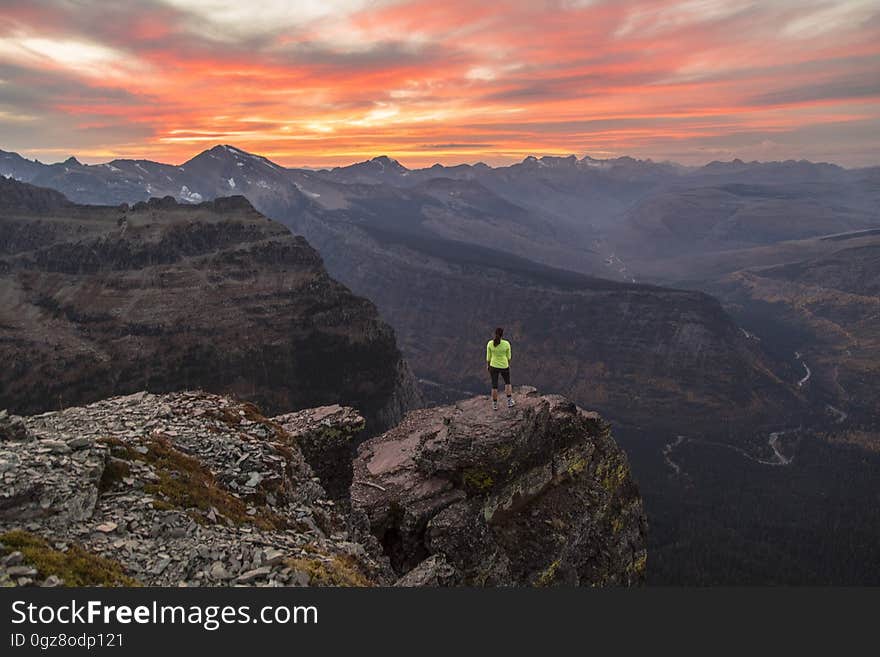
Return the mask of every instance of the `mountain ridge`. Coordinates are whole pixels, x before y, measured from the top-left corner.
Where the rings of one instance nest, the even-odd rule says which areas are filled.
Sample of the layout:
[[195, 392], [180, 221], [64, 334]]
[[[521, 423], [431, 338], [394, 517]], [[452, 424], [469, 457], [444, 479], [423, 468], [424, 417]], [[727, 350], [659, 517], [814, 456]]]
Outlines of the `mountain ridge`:
[[[145, 388], [161, 393], [188, 385], [253, 399], [273, 413], [345, 400], [359, 405], [373, 432], [389, 427], [420, 401], [415, 383], [397, 347], [393, 330], [380, 320], [372, 303], [356, 296], [327, 274], [320, 256], [303, 239], [258, 213], [243, 195], [186, 205], [168, 197], [119, 206], [83, 206], [67, 203], [47, 210], [43, 204], [6, 210], [0, 201], [0, 287], [5, 300], [1, 325], [3, 359], [8, 365], [0, 375], [0, 406], [19, 412], [37, 412]], [[11, 187], [27, 198], [42, 199], [43, 192], [24, 183], [0, 180], [0, 199]]]
[[421, 167], [407, 167], [391, 156], [382, 154], [347, 164], [315, 168], [298, 165], [281, 165], [264, 156], [242, 149], [232, 144], [218, 144], [203, 150], [183, 162], [176, 164], [141, 158], [117, 158], [113, 160], [91, 164], [83, 164], [73, 155], [68, 156], [65, 160], [47, 164], [37, 159], [29, 159], [14, 151], [0, 150], [0, 161], [19, 158], [27, 163], [45, 166], [54, 166], [58, 164], [73, 164], [83, 166], [101, 166], [119, 161], [146, 162], [169, 167], [180, 167], [207, 153], [222, 149], [235, 151], [243, 155], [262, 159], [277, 167], [294, 170], [319, 171], [342, 170], [360, 165], [387, 164], [406, 172], [420, 172], [438, 168], [453, 169], [461, 167], [499, 169], [530, 164], [540, 166], [541, 162], [547, 165], [564, 161], [588, 166], [592, 163], [597, 165], [611, 163], [627, 164], [636, 163], [673, 167], [684, 170], [700, 170], [719, 171], [759, 165], [778, 167], [782, 166], [809, 165], [830, 170], [859, 171], [869, 171], [879, 168], [880, 164], [855, 167], [847, 167], [832, 162], [790, 158], [783, 160], [753, 160], [747, 161], [737, 158], [730, 160], [713, 160], [701, 165], [686, 165], [670, 160], [657, 161], [649, 157], [641, 158], [624, 155], [612, 158], [595, 158], [586, 153], [579, 158], [576, 154], [560, 155], [548, 155], [532, 154], [526, 155], [518, 162], [494, 166], [478, 161], [473, 163], [463, 162], [452, 164], [435, 163]]

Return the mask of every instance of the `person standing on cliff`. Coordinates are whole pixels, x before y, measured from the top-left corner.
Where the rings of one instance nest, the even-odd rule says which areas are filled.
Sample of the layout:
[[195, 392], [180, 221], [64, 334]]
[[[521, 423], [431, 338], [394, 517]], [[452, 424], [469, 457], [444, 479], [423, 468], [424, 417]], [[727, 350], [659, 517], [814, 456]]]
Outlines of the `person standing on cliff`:
[[512, 390], [509, 366], [511, 358], [511, 344], [506, 340], [502, 339], [503, 328], [495, 328], [495, 337], [486, 344], [486, 357], [487, 367], [492, 383], [492, 404], [493, 410], [498, 410], [498, 386], [499, 374], [504, 380], [508, 407], [512, 407], [516, 404], [512, 396]]

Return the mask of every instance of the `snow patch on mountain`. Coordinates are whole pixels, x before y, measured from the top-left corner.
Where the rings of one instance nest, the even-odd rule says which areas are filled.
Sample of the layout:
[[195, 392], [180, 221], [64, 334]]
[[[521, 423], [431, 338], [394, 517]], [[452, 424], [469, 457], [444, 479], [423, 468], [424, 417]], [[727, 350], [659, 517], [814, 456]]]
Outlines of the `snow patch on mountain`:
[[203, 199], [202, 195], [196, 192], [192, 191], [185, 185], [183, 185], [178, 195], [180, 199], [190, 203], [200, 203]]
[[303, 188], [300, 184], [294, 183], [295, 187], [302, 193], [312, 198], [318, 198], [322, 195], [319, 193], [312, 192]]

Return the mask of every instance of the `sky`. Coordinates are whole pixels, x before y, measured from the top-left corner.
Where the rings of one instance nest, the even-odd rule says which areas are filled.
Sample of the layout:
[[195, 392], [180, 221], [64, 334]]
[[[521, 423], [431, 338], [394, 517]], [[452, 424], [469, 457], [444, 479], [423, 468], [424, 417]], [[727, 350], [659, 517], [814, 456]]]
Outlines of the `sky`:
[[811, 159], [853, 166], [880, 165], [880, 2], [876, 0], [479, 0], [135, 0], [0, 0], [0, 148], [52, 163], [73, 154], [86, 163], [131, 156], [178, 164], [218, 143], [232, 144], [289, 166], [331, 166], [388, 154], [408, 166], [483, 161], [496, 166], [528, 155], [629, 156], [696, 164], [738, 157], [745, 160]]

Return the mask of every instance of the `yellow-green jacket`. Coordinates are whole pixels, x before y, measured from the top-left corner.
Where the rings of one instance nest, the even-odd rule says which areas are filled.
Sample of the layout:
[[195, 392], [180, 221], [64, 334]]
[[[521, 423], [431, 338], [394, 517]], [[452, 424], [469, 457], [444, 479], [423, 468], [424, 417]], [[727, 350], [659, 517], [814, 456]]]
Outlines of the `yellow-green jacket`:
[[507, 340], [501, 339], [497, 347], [492, 339], [487, 343], [486, 352], [486, 361], [492, 367], [500, 369], [504, 369], [508, 368], [511, 357], [511, 345]]

